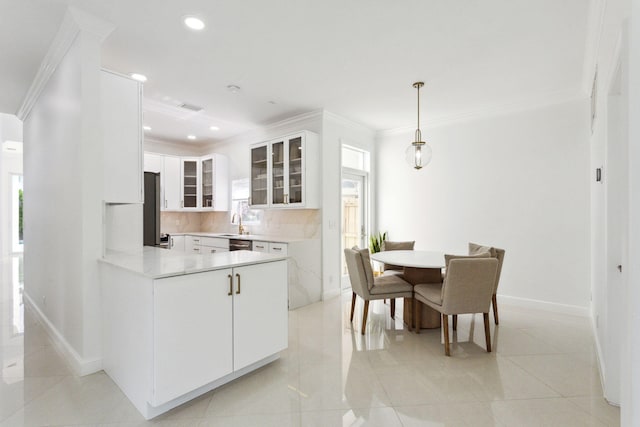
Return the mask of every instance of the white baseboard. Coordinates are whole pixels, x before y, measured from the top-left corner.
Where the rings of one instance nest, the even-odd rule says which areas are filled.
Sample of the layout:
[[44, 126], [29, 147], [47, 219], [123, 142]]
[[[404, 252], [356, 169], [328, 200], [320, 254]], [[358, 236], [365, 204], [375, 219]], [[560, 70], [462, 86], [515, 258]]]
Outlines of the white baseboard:
[[323, 295], [322, 300], [325, 301], [329, 299], [333, 298], [340, 295], [342, 291], [338, 288], [329, 290], [323, 292]]
[[31, 297], [25, 292], [23, 295], [23, 299], [36, 316], [38, 321], [43, 327], [51, 339], [57, 350], [64, 356], [76, 375], [82, 376], [94, 373], [102, 370], [102, 358], [86, 359], [81, 357], [58, 330], [49, 320], [35, 303]]
[[583, 317], [590, 317], [590, 312], [588, 307], [583, 307], [572, 305], [556, 303], [539, 300], [502, 295], [498, 294], [497, 296], [498, 302], [498, 306], [502, 304], [507, 305], [534, 309]]

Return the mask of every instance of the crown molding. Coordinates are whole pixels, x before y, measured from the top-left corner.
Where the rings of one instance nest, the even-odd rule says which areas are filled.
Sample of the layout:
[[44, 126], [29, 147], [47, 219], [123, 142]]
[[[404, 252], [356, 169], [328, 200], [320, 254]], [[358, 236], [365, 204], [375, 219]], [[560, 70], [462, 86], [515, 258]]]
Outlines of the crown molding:
[[330, 111], [324, 110], [323, 113], [325, 118], [335, 121], [343, 126], [351, 129], [358, 132], [362, 132], [370, 134], [371, 137], [375, 137], [376, 131], [370, 128], [365, 125], [360, 123], [344, 117]]
[[323, 113], [322, 109], [300, 114], [278, 121], [261, 126], [257, 126], [251, 130], [260, 129], [272, 129], [286, 126], [294, 124], [299, 122], [321, 117]]
[[[438, 116], [427, 119], [427, 124], [423, 125], [423, 129], [429, 129], [434, 128], [481, 119], [510, 114], [552, 106], [576, 101], [585, 99], [586, 95], [577, 90], [571, 91], [559, 91], [540, 96], [533, 97], [523, 101], [510, 103], [498, 104], [461, 112], [455, 114]], [[379, 131], [376, 135], [379, 137], [411, 132], [415, 131], [415, 126], [404, 126], [402, 127]]]
[[66, 12], [58, 31], [42, 61], [34, 79], [27, 92], [21, 106], [15, 114], [21, 121], [25, 121], [29, 114], [49, 80], [68, 51], [76, 39], [80, 32], [87, 32], [97, 38], [100, 43], [112, 32], [115, 26], [108, 22], [73, 7], [69, 7]]
[[585, 42], [585, 53], [583, 66], [582, 89], [586, 97], [590, 94], [597, 62], [601, 38], [603, 30], [605, 13], [607, 6], [607, 0], [592, 0], [587, 28], [587, 36]]

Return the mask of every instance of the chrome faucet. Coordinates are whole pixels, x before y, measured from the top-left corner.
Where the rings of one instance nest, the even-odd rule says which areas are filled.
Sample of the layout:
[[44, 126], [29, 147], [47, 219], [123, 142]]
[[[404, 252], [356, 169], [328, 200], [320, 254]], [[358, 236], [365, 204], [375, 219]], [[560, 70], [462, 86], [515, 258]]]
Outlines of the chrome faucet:
[[236, 213], [234, 213], [232, 217], [232, 223], [235, 223], [237, 217], [238, 219], [238, 234], [242, 235], [243, 233], [244, 235], [244, 227], [242, 224], [242, 217], [240, 214]]

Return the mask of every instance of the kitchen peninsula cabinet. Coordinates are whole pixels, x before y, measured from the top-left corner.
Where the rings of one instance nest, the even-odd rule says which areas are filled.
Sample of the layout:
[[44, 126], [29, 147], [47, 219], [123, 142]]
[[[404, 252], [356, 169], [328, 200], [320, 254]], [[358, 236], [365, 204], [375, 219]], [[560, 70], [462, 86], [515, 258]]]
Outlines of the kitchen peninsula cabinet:
[[101, 289], [103, 297], [103, 366], [105, 371], [118, 385], [146, 419], [152, 418], [204, 393], [275, 360], [288, 343], [287, 282], [287, 262], [283, 257], [246, 251], [229, 252], [211, 255], [178, 254], [159, 248], [145, 248], [142, 254], [110, 254], [101, 261]]
[[251, 146], [251, 156], [250, 203], [252, 207], [289, 208], [318, 208], [320, 196], [319, 187], [319, 150], [317, 134], [307, 131], [303, 131]]

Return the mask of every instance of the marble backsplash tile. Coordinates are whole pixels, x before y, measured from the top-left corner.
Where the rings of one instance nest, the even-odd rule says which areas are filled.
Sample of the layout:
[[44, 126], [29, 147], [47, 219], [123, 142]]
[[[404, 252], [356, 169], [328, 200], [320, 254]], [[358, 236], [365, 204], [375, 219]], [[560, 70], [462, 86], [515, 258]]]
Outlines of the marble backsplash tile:
[[[316, 209], [277, 210], [264, 210], [260, 224], [247, 224], [246, 228], [252, 234], [272, 236], [299, 238], [321, 238], [321, 211]], [[230, 224], [230, 216], [228, 212], [161, 212], [161, 227], [163, 233], [205, 232], [220, 233], [237, 232], [237, 225]]]
[[201, 212], [161, 212], [161, 233], [175, 233], [196, 232], [201, 231]]

